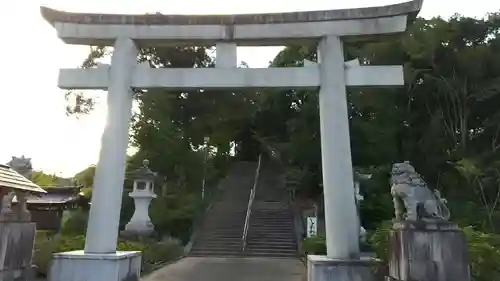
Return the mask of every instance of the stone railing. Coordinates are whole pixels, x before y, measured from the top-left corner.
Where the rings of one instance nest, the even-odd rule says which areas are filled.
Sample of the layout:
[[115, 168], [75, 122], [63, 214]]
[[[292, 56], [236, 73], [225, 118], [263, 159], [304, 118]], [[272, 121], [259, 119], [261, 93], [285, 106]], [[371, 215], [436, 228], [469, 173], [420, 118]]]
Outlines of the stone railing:
[[[4, 281], [21, 280], [29, 280], [32, 272], [31, 267], [31, 262], [34, 245], [36, 230], [36, 223], [31, 222], [30, 214], [26, 206], [26, 197], [27, 193], [22, 191], [9, 189], [4, 187], [0, 187], [0, 276], [0, 280]], [[12, 202], [15, 196], [17, 200], [17, 204], [13, 205]]]

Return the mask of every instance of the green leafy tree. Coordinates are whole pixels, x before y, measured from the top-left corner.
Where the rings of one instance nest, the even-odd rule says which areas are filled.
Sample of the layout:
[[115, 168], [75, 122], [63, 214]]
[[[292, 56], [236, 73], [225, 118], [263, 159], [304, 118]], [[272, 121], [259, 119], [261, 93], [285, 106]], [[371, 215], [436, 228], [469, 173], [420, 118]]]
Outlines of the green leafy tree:
[[34, 171], [31, 176], [31, 181], [32, 181], [36, 184], [42, 187], [53, 186], [57, 186], [59, 181], [59, 179], [56, 175], [52, 175], [46, 174], [42, 171]]

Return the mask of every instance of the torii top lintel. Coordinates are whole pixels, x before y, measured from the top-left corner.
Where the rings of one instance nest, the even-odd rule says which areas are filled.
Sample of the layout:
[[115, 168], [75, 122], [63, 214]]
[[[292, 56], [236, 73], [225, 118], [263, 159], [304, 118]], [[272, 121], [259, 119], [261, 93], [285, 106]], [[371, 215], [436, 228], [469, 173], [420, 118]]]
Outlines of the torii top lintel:
[[[74, 44], [104, 43], [112, 37], [129, 33], [133, 33], [137, 41], [146, 40], [195, 41], [217, 41], [224, 40], [239, 41], [288, 37], [288, 39], [315, 38], [325, 35], [317, 33], [315, 29], [311, 30], [312, 25], [318, 26], [317, 30], [323, 30], [339, 33], [339, 29], [348, 29], [340, 36], [359, 35], [367, 35], [402, 32], [406, 27], [407, 22], [414, 19], [422, 7], [423, 0], [413, 0], [413, 1], [397, 4], [375, 7], [301, 12], [253, 14], [215, 15], [166, 15], [158, 13], [154, 14], [112, 14], [76, 13], [60, 11], [46, 7], [41, 7], [41, 14], [44, 19], [57, 29], [59, 37], [67, 43]], [[362, 26], [360, 30], [344, 26], [358, 20]], [[165, 31], [145, 32], [149, 26], [162, 27]], [[281, 35], [275, 34], [282, 32], [284, 28], [295, 31]], [[384, 28], [369, 28], [370, 25], [384, 26]], [[92, 28], [107, 29], [98, 33]], [[193, 28], [206, 28], [193, 33]], [[174, 33], [173, 28], [184, 29]], [[90, 38], [100, 42], [88, 42]], [[398, 27], [388, 28], [389, 25], [398, 25]], [[131, 26], [136, 32], [130, 31]], [[219, 31], [218, 38], [214, 35]], [[400, 30], [403, 23], [404, 29]], [[225, 28], [220, 30], [216, 28]]]

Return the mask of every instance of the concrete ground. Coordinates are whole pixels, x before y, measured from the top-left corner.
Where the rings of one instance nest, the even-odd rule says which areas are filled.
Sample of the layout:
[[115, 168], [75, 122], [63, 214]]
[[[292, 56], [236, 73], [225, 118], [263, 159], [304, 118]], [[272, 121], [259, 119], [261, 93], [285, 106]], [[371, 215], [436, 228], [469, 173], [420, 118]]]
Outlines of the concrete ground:
[[306, 270], [304, 264], [298, 259], [274, 258], [258, 258], [254, 257], [248, 258], [238, 257], [230, 258], [208, 257], [187, 257], [156, 271], [140, 280], [145, 281], [244, 281], [302, 281], [306, 280]]

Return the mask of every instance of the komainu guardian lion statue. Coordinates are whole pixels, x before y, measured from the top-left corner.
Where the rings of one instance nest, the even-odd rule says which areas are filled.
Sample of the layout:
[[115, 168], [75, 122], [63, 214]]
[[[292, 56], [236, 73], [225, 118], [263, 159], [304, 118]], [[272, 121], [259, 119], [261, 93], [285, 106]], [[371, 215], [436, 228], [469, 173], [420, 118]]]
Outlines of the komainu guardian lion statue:
[[[405, 162], [393, 164], [391, 174], [391, 194], [393, 198], [395, 211], [395, 219], [400, 221], [404, 219], [410, 221], [424, 220], [433, 221], [448, 221], [450, 214], [446, 204], [446, 200], [441, 197], [438, 190], [431, 191], [428, 187], [426, 183], [409, 162]], [[404, 216], [404, 209], [406, 209], [406, 216]]]

